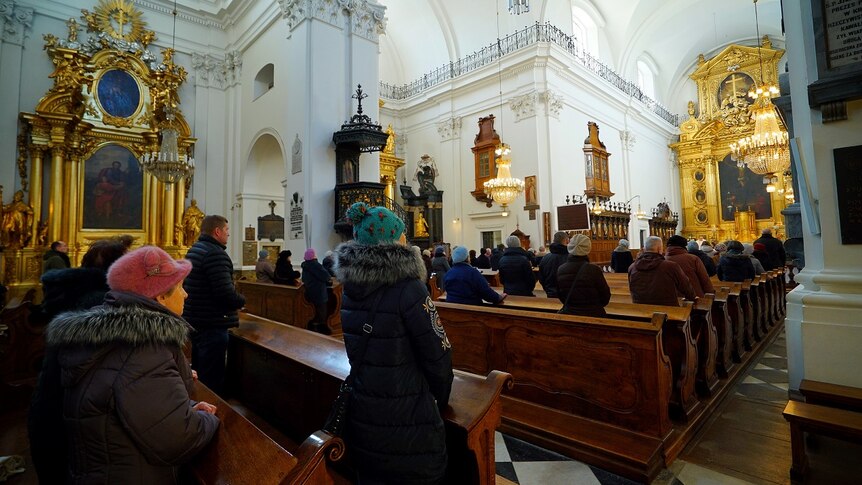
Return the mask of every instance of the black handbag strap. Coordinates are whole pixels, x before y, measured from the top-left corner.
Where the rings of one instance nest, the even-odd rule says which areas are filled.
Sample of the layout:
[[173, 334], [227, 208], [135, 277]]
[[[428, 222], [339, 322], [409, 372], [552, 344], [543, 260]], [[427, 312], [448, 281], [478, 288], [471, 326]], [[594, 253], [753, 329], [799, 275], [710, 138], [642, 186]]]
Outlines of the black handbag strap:
[[568, 293], [564, 305], [564, 309], [568, 305], [572, 292], [575, 287], [575, 285], [583, 270], [590, 263], [587, 260], [579, 269], [572, 281], [572, 284]]
[[369, 320], [362, 327], [363, 334], [359, 349], [357, 356], [358, 363], [356, 367], [351, 367], [351, 370], [345, 381], [348, 385], [352, 385], [353, 376], [356, 374], [363, 365], [368, 343], [373, 329], [373, 325], [379, 304], [385, 291], [385, 288], [380, 288], [377, 291], [372, 307]]

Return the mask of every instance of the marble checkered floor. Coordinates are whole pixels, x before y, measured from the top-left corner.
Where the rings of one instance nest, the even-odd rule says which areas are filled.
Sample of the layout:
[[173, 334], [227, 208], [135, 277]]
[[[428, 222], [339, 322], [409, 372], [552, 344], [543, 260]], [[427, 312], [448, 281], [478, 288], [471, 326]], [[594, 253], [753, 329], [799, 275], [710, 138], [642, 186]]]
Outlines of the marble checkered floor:
[[[591, 466], [498, 432], [496, 436], [496, 469], [498, 476], [521, 485], [626, 485], [638, 483], [604, 470]], [[783, 405], [787, 402], [788, 381], [785, 336], [783, 328], [780, 333], [745, 377], [736, 387], [733, 395], [748, 399]], [[653, 481], [651, 485], [698, 485], [702, 484], [743, 485], [751, 483], [723, 473], [719, 470], [704, 467], [678, 458], [670, 468], [665, 470]]]

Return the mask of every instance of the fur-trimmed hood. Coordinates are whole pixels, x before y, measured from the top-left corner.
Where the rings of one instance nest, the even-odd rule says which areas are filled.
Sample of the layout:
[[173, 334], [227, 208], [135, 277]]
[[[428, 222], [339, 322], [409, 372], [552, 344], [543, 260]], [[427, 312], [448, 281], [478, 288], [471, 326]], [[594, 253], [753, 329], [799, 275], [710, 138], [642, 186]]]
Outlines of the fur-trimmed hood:
[[101, 346], [112, 343], [127, 344], [132, 346], [155, 345], [171, 345], [182, 346], [186, 340], [190, 327], [185, 321], [175, 315], [138, 306], [99, 306], [83, 312], [69, 312], [58, 315], [47, 328], [46, 341], [48, 346]]
[[337, 279], [344, 285], [344, 291], [353, 295], [362, 296], [370, 293], [383, 286], [390, 286], [404, 279], [418, 279], [424, 282], [427, 275], [425, 265], [420, 255], [410, 248], [397, 243], [373, 245], [364, 245], [351, 241], [338, 246], [334, 252], [335, 260], [334, 267]]

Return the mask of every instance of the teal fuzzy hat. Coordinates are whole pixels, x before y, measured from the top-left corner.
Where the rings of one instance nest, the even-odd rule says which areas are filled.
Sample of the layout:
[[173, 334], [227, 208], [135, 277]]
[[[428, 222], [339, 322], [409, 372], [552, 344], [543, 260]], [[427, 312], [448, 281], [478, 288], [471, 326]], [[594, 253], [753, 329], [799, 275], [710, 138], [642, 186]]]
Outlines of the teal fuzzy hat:
[[351, 205], [346, 214], [348, 219], [353, 224], [353, 237], [358, 243], [366, 245], [374, 245], [382, 243], [391, 243], [399, 240], [404, 231], [405, 226], [402, 220], [389, 210], [384, 207], [378, 206], [369, 207], [363, 202], [358, 202]]

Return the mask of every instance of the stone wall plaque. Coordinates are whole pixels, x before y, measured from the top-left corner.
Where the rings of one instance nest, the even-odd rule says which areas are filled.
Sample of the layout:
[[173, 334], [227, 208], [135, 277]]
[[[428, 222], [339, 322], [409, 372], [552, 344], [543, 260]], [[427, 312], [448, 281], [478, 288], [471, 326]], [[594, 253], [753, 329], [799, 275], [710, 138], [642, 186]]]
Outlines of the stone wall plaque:
[[862, 0], [825, 0], [823, 6], [823, 21], [825, 29], [826, 50], [825, 54], [828, 69], [834, 69], [857, 63], [862, 63]]
[[862, 244], [862, 145], [833, 149], [838, 207], [839, 213], [841, 240], [842, 244]]
[[292, 197], [290, 203], [289, 226], [290, 224], [290, 239], [294, 240], [303, 238], [303, 217], [304, 213], [303, 204], [303, 199], [296, 191]]
[[862, 98], [862, 85], [859, 81], [859, 77], [862, 73], [862, 0], [805, 0], [811, 4], [816, 57], [818, 72], [817, 80], [809, 85], [809, 105], [824, 112], [824, 122], [828, 122], [846, 119], [846, 101]]

